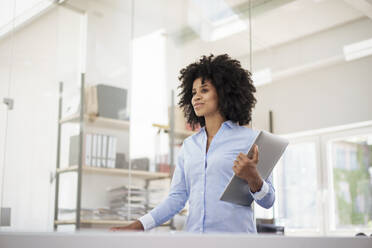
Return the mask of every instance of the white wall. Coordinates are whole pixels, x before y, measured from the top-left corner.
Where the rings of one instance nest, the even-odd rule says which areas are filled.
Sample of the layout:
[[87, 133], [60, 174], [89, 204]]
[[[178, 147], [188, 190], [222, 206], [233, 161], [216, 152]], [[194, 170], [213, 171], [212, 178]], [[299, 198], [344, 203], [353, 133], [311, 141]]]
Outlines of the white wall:
[[258, 100], [253, 118], [253, 123], [256, 128], [264, 129], [268, 130], [268, 111], [273, 110], [274, 132], [282, 134], [337, 126], [360, 122], [367, 121], [372, 119], [372, 101], [370, 94], [372, 87], [370, 80], [372, 58], [370, 57], [351, 62], [339, 64], [334, 66], [302, 74], [265, 86], [258, 88], [256, 97]]
[[[372, 116], [372, 100], [369, 94], [372, 90], [371, 80], [372, 56], [353, 61], [345, 62], [343, 55], [343, 46], [356, 42], [372, 38], [372, 20], [364, 18], [345, 25], [338, 27], [264, 51], [253, 55], [253, 62], [254, 70], [258, 71], [267, 68], [272, 68], [273, 83], [257, 88], [256, 97], [258, 101], [254, 112], [253, 123], [256, 128], [269, 129], [268, 111], [273, 110], [274, 132], [282, 134], [329, 127], [371, 120]], [[247, 65], [248, 58], [242, 58], [243, 65]]]

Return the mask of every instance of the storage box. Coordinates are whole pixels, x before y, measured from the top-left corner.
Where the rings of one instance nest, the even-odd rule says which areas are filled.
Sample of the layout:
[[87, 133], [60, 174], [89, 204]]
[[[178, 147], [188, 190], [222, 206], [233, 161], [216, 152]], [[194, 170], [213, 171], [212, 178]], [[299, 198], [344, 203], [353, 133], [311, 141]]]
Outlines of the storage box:
[[126, 120], [128, 119], [127, 104], [127, 90], [125, 89], [111, 86], [102, 84], [97, 84], [97, 92], [98, 112], [98, 116], [115, 119]]
[[128, 168], [129, 164], [124, 153], [116, 153], [115, 166], [115, 168], [122, 169]]

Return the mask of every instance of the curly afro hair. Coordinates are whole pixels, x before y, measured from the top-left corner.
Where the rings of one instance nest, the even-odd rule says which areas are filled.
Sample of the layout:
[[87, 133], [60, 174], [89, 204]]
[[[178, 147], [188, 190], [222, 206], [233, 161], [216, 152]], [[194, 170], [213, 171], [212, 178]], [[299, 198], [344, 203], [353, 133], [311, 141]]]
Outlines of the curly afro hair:
[[226, 120], [237, 122], [241, 125], [250, 124], [252, 111], [256, 103], [256, 99], [254, 96], [256, 89], [251, 78], [251, 72], [242, 68], [240, 62], [231, 58], [226, 54], [215, 56], [211, 54], [210, 56], [202, 56], [199, 61], [191, 64], [181, 70], [179, 78], [181, 82], [178, 88], [181, 88], [179, 106], [183, 110], [186, 119], [193, 129], [199, 124], [205, 127], [205, 120], [203, 116], [199, 117], [195, 113], [191, 102], [192, 98], [192, 90], [194, 79], [201, 78], [203, 85], [206, 80], [210, 81], [216, 89], [218, 97], [218, 107], [221, 114]]

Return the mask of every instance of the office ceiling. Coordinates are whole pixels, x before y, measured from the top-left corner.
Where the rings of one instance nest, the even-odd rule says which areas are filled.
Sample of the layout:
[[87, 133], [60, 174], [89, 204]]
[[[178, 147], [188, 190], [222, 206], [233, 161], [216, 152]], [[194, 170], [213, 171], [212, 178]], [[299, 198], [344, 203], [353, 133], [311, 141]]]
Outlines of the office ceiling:
[[[148, 22], [135, 25], [135, 36], [141, 36], [161, 28], [166, 28], [169, 35], [177, 44], [186, 48], [197, 46], [203, 49], [203, 45], [213, 50], [217, 53], [224, 53], [228, 47], [230, 54], [238, 57], [248, 54], [250, 37], [249, 26], [249, 13], [251, 13], [252, 21], [252, 47], [254, 51], [264, 50], [285, 43], [363, 18], [372, 18], [372, 0], [250, 0], [205, 0], [157, 0], [160, 6], [149, 5], [147, 0], [135, 0], [135, 21], [148, 19]], [[206, 40], [201, 31], [196, 30], [189, 20], [196, 16], [196, 22], [211, 24], [224, 22], [224, 18], [235, 17], [235, 20], [245, 24], [246, 28], [238, 32], [210, 42]], [[115, 3], [119, 4], [120, 0], [109, 1], [98, 0], [105, 4]], [[252, 6], [251, 12], [248, 10]], [[70, 3], [75, 3], [71, 0]]]
[[[362, 2], [368, 6], [372, 6], [372, 1], [368, 0], [356, 0], [352, 1], [334, 0], [252, 0], [251, 4], [253, 51], [265, 49], [285, 43], [307, 36], [366, 17], [368, 15], [356, 7], [355, 2]], [[218, 53], [226, 52], [226, 46], [230, 49], [229, 53], [238, 56], [249, 53], [249, 42], [250, 38], [248, 25], [246, 29], [242, 31], [212, 42], [201, 39], [200, 35], [187, 25], [178, 29], [178, 33], [173, 32], [173, 38], [180, 44], [186, 47], [196, 45], [203, 47], [204, 44]], [[245, 0], [225, 0], [224, 2], [236, 13], [239, 19], [249, 24], [249, 1]], [[349, 3], [354, 1], [354, 4]]]

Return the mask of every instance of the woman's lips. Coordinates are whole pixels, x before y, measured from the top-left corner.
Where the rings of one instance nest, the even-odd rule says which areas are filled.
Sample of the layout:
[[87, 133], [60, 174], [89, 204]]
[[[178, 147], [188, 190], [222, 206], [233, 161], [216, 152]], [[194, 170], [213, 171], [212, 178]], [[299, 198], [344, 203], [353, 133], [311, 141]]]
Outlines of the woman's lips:
[[201, 103], [197, 103], [199, 104], [195, 104], [194, 107], [196, 109], [200, 108], [203, 104]]

